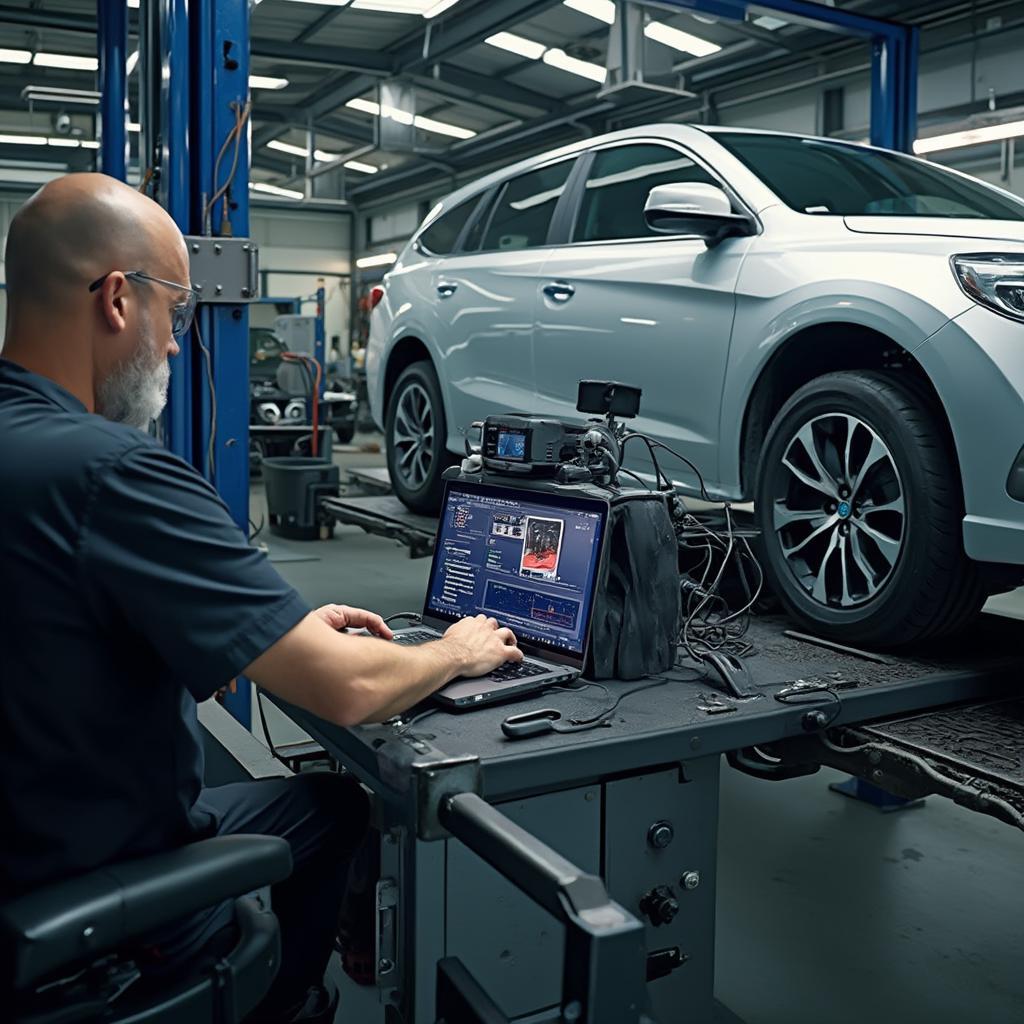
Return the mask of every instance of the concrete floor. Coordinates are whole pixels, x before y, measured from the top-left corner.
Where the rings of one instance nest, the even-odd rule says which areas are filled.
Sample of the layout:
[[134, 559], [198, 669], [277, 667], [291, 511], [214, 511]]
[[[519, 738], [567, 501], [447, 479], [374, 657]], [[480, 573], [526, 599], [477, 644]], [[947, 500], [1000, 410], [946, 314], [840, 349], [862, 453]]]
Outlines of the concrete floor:
[[[716, 995], [747, 1024], [926, 1024], [1019, 1024], [1024, 1021], [1024, 886], [1024, 834], [934, 797], [922, 807], [885, 815], [827, 790], [827, 783], [840, 777], [826, 770], [813, 777], [777, 784], [756, 781], [723, 767], [720, 843]], [[385, 614], [421, 608], [429, 559], [412, 560], [393, 543], [344, 526], [330, 542], [296, 543], [265, 535], [272, 559], [301, 556], [309, 561], [276, 561], [278, 570], [314, 605], [331, 601], [361, 605]], [[377, 1024], [381, 1016], [364, 991], [337, 1021]], [[270, 728], [276, 743], [298, 738], [301, 731], [271, 708]], [[1019, 591], [994, 603], [1001, 613], [1024, 619], [1024, 598]], [[335, 455], [341, 466], [381, 464], [380, 455]], [[264, 503], [262, 485], [253, 488], [253, 519], [258, 522]]]

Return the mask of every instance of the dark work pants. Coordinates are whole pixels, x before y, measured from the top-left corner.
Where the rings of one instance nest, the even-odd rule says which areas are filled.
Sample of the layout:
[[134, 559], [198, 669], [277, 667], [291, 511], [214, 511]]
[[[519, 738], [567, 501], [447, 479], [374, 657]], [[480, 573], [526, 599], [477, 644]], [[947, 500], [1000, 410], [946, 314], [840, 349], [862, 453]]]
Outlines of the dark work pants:
[[[219, 819], [218, 836], [245, 833], [280, 836], [290, 843], [293, 860], [292, 876], [272, 888], [271, 905], [280, 925], [282, 948], [281, 968], [258, 1016], [271, 1019], [303, 999], [308, 987], [321, 983], [333, 946], [350, 859], [366, 834], [370, 809], [365, 793], [352, 778], [327, 772], [309, 772], [290, 777], [239, 783], [203, 789], [198, 805], [213, 812]], [[224, 918], [220, 915], [204, 920], [201, 932], [190, 937], [191, 962], [214, 949], [221, 956], [230, 932], [223, 932]]]

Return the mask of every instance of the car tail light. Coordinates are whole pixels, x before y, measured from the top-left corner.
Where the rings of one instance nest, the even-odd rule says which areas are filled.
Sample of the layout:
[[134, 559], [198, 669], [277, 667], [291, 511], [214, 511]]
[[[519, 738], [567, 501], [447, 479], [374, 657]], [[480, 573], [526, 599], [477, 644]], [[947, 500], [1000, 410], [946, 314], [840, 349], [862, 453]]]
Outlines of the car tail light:
[[384, 287], [380, 285], [376, 285], [371, 288], [369, 295], [369, 309], [372, 311], [380, 302], [383, 298], [385, 293]]

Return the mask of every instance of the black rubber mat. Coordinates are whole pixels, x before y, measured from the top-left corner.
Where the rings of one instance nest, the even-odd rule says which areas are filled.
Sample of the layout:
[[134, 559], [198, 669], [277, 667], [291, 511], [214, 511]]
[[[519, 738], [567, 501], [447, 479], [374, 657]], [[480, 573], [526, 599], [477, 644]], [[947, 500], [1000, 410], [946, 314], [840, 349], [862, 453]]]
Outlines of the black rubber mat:
[[1016, 787], [1024, 787], [1024, 698], [942, 710], [871, 726], [858, 730], [873, 738], [898, 745], [903, 748], [930, 758], [936, 758], [965, 770], [976, 776], [981, 776]]

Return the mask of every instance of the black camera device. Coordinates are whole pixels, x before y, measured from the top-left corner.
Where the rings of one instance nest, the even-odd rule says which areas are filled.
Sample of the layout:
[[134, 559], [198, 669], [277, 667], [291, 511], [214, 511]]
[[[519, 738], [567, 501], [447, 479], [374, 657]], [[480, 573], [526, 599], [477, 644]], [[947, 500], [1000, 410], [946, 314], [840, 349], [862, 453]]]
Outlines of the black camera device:
[[600, 415], [605, 419], [574, 423], [528, 414], [510, 414], [489, 416], [481, 425], [481, 456], [483, 464], [489, 471], [524, 476], [557, 476], [571, 482], [614, 476], [620, 462], [622, 426], [616, 423], [616, 417], [634, 418], [639, 410], [641, 389], [615, 382], [585, 380], [579, 382], [577, 411]]

